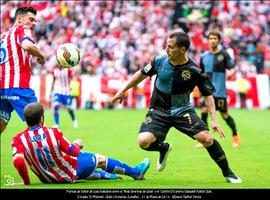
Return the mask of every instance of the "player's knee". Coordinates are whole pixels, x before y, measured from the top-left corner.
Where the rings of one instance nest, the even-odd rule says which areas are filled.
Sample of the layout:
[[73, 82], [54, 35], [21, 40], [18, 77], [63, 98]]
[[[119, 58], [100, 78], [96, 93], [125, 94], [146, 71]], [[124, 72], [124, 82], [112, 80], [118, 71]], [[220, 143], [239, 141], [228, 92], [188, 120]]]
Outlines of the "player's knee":
[[206, 136], [202, 138], [201, 143], [206, 147], [208, 147], [212, 145], [213, 143], [213, 139], [210, 135], [206, 135]]
[[97, 167], [100, 168], [105, 169], [106, 165], [106, 157], [100, 154], [94, 154], [96, 155], [97, 163], [98, 163]]
[[209, 133], [205, 131], [203, 132], [202, 132], [196, 135], [195, 138], [195, 139], [206, 147], [208, 147], [212, 145], [213, 143], [213, 139]]
[[152, 143], [153, 139], [150, 134], [146, 133], [140, 133], [138, 139], [138, 143], [140, 147], [140, 148], [144, 149], [148, 148], [151, 143]]

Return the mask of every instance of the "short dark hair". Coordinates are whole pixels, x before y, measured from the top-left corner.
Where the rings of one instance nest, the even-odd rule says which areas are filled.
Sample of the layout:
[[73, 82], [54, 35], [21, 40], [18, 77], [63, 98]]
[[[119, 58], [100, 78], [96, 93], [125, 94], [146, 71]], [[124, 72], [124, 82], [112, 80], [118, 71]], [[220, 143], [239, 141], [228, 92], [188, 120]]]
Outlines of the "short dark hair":
[[24, 117], [28, 126], [32, 126], [39, 125], [41, 118], [44, 114], [44, 110], [43, 106], [39, 103], [31, 103], [27, 105], [24, 110]]
[[174, 31], [176, 32], [172, 32], [169, 34], [169, 38], [174, 38], [175, 36], [176, 40], [176, 43], [179, 48], [184, 47], [185, 47], [187, 51], [190, 45], [190, 39], [187, 33], [178, 31]]
[[213, 35], [218, 37], [219, 41], [221, 41], [221, 34], [219, 32], [215, 31], [210, 31], [207, 36], [207, 38], [208, 40], [210, 36]]
[[18, 15], [23, 15], [27, 13], [28, 12], [30, 12], [34, 14], [35, 16], [37, 14], [37, 10], [32, 7], [20, 7], [16, 10], [14, 18], [16, 19]]

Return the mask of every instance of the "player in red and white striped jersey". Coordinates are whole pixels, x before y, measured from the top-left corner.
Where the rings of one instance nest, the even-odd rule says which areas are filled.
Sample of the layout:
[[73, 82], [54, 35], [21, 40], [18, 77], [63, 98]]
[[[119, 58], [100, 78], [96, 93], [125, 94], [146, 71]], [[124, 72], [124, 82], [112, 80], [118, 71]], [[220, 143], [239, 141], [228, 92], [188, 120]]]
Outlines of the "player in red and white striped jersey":
[[15, 25], [7, 32], [1, 33], [0, 62], [1, 65], [0, 70], [0, 133], [2, 133], [6, 127], [10, 119], [12, 111], [15, 110], [24, 122], [23, 109], [29, 103], [37, 101], [34, 91], [30, 88], [31, 66], [31, 62], [32, 56], [37, 57], [37, 62], [40, 64], [44, 64], [45, 60], [44, 56], [35, 44], [32, 32], [33, 32], [36, 22], [36, 15], [37, 11], [31, 7], [21, 7], [16, 10], [15, 15]]
[[[25, 160], [26, 160], [29, 166], [36, 176], [44, 183], [72, 183], [79, 179], [121, 179], [115, 173], [127, 175], [136, 180], [142, 180], [150, 165], [150, 161], [147, 157], [142, 163], [132, 167], [118, 160], [112, 159], [99, 154], [94, 154], [80, 151], [83, 145], [81, 140], [77, 140], [71, 143], [65, 138], [60, 130], [56, 128], [47, 128], [43, 126], [44, 122], [44, 111], [43, 106], [39, 103], [29, 103], [24, 110], [24, 115], [28, 128], [14, 137], [12, 141], [13, 155], [13, 163], [18, 172], [23, 179], [23, 183], [13, 183], [12, 185], [30, 185], [30, 180]], [[96, 169], [97, 167], [104, 169], [101, 171]]]
[[70, 81], [73, 74], [71, 69], [59, 67], [57, 66], [52, 69], [53, 81], [51, 91], [51, 93], [53, 97], [53, 110], [55, 125], [58, 129], [60, 123], [59, 116], [59, 108], [62, 107], [66, 108], [68, 110], [69, 114], [71, 117], [73, 125], [74, 128], [78, 128], [78, 123], [75, 116], [74, 111], [72, 107], [72, 97], [70, 93]]

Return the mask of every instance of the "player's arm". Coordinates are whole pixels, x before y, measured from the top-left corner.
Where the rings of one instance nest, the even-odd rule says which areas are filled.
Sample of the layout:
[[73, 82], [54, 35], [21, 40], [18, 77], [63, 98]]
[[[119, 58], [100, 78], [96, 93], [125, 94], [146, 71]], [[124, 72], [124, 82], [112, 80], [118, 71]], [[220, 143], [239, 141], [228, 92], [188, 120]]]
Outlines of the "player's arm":
[[207, 96], [204, 96], [206, 105], [210, 114], [211, 120], [211, 124], [212, 128], [214, 131], [215, 132], [217, 131], [219, 133], [220, 137], [225, 137], [225, 135], [218, 122], [216, 116], [216, 110], [213, 96], [211, 95]]
[[232, 69], [227, 69], [226, 72], [227, 78], [230, 79], [231, 79], [236, 72], [235, 68], [230, 68]]
[[37, 60], [39, 64], [44, 64], [45, 62], [45, 57], [41, 52], [37, 46], [31, 41], [27, 39], [24, 39], [22, 42], [22, 48], [27, 51], [27, 52], [33, 56], [37, 57], [39, 59]]
[[[19, 138], [18, 137], [14, 137], [12, 141], [13, 157], [13, 164], [14, 166], [17, 170], [19, 174], [23, 180], [23, 184], [26, 185], [30, 185], [30, 180], [27, 167], [25, 163], [24, 156], [24, 149], [22, 144]], [[13, 183], [13, 185], [19, 185], [22, 183]]]
[[[25, 162], [24, 159], [24, 154], [20, 153], [18, 153], [13, 156], [13, 163], [19, 174], [23, 180], [24, 185], [30, 185], [30, 180], [27, 167]], [[20, 185], [19, 183], [15, 184], [16, 185]]]
[[138, 84], [146, 78], [146, 74], [145, 76], [141, 71], [142, 70], [138, 70], [128, 81], [114, 96], [112, 99], [112, 103], [118, 103], [116, 102], [120, 103], [122, 102], [125, 96], [125, 92], [129, 89], [133, 87]]
[[58, 142], [60, 150], [61, 150], [65, 153], [72, 156], [77, 157], [79, 155], [80, 151], [80, 145], [82, 146], [81, 149], [83, 146], [83, 144], [78, 142], [78, 143], [74, 141], [74, 143], [70, 143], [68, 139], [64, 137], [64, 136], [62, 132], [58, 132], [57, 137]]
[[236, 72], [235, 67], [235, 63], [234, 61], [228, 53], [229, 52], [224, 51], [224, 53], [226, 64], [226, 74], [228, 79], [231, 79], [235, 73]]
[[54, 88], [55, 82], [55, 78], [53, 74], [53, 78], [51, 86], [50, 95], [52, 95]]

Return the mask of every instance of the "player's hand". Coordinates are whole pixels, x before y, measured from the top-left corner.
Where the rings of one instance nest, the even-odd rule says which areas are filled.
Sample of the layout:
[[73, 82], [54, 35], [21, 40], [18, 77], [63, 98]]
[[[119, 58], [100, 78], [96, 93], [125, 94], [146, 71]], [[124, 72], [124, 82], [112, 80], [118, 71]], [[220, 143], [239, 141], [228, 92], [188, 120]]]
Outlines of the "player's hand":
[[73, 144], [76, 143], [79, 147], [81, 150], [84, 146], [83, 141], [80, 139], [76, 139], [73, 143]]
[[223, 130], [221, 128], [218, 122], [216, 121], [218, 120], [212, 120], [212, 128], [214, 132], [218, 132], [221, 138], [225, 138], [225, 134]]
[[39, 57], [37, 58], [37, 62], [42, 65], [43, 64], [45, 63], [45, 57], [43, 56], [44, 57]]
[[119, 91], [113, 96], [112, 100], [111, 100], [113, 104], [119, 103], [120, 105], [125, 97], [125, 93], [121, 91]]

